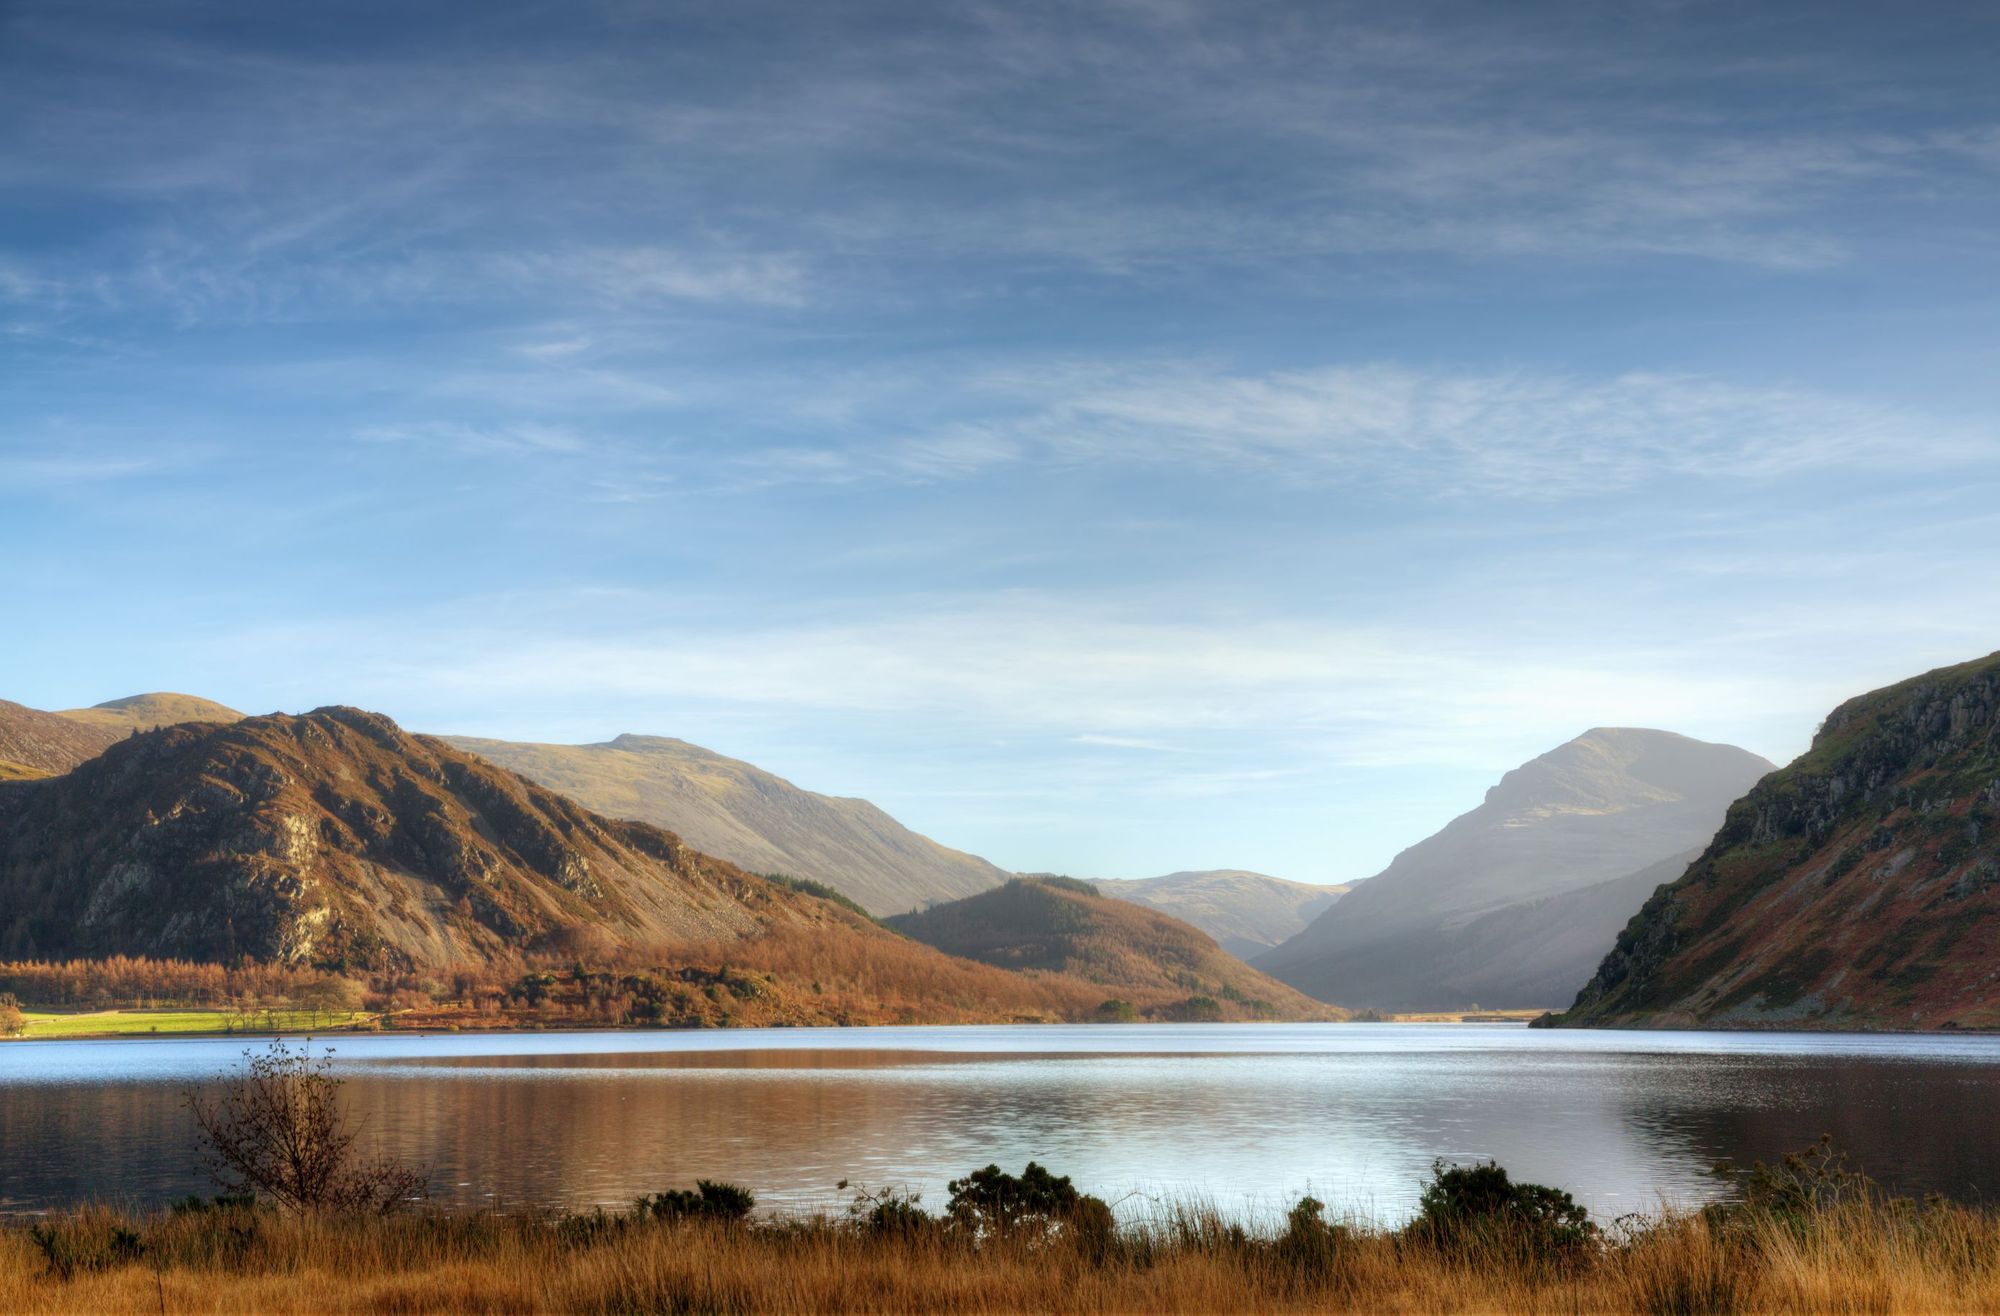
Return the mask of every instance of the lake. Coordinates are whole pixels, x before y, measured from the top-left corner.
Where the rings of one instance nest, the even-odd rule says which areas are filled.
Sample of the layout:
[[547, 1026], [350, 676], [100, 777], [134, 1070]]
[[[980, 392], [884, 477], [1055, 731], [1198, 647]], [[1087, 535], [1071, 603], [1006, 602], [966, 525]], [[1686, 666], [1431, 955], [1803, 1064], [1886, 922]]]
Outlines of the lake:
[[[1167, 1197], [1192, 1195], [1269, 1220], [1308, 1190], [1335, 1209], [1392, 1222], [1408, 1214], [1432, 1160], [1496, 1159], [1520, 1177], [1566, 1187], [1602, 1218], [1712, 1194], [1714, 1161], [1772, 1159], [1830, 1132], [1859, 1165], [1897, 1191], [1989, 1199], [2000, 1185], [2000, 1037], [1543, 1031], [1508, 1025], [1294, 1025], [1141, 1025], [342, 1036], [332, 1043], [367, 1146], [430, 1166], [434, 1197], [455, 1205], [590, 1207], [707, 1177], [740, 1181], [772, 1207], [840, 1208], [852, 1193], [834, 1185], [906, 1185], [940, 1206], [946, 1180], [995, 1160], [1012, 1171], [1034, 1158], [1135, 1215]], [[0, 1043], [0, 1211], [21, 1212], [92, 1198], [151, 1204], [209, 1187], [180, 1094], [241, 1063], [244, 1039]]]

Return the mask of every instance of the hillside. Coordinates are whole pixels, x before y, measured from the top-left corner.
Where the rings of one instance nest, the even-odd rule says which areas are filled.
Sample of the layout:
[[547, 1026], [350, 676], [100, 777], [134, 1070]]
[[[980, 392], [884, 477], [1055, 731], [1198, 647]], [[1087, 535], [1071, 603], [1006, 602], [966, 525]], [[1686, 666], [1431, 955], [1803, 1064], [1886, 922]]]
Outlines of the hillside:
[[755, 872], [787, 874], [826, 883], [877, 915], [907, 910], [932, 901], [952, 899], [999, 885], [1008, 875], [985, 860], [946, 847], [908, 829], [866, 800], [819, 795], [754, 766], [675, 739], [623, 734], [610, 742], [585, 745], [544, 745], [452, 736], [447, 741], [566, 795], [599, 813], [666, 826], [700, 849]]
[[9, 771], [18, 775], [63, 773], [96, 755], [126, 732], [88, 724], [0, 699], [0, 763], [14, 765]]
[[1019, 972], [1072, 975], [1102, 986], [1108, 996], [1131, 1002], [1147, 1018], [1332, 1018], [1324, 1007], [1229, 956], [1204, 932], [1163, 913], [1101, 894], [1090, 885], [1073, 879], [1020, 877], [993, 890], [889, 920], [893, 928], [948, 953]]
[[[1707, 843], [1733, 801], [1772, 766], [1744, 750], [1654, 730], [1599, 727], [1505, 774], [1480, 805], [1400, 854], [1383, 872], [1360, 885], [1298, 935], [1255, 961], [1258, 968], [1320, 999], [1351, 1006], [1399, 1010], [1454, 1009], [1476, 1002], [1490, 1008], [1523, 1008], [1559, 1002], [1571, 989], [1551, 991], [1550, 982], [1583, 982], [1598, 951], [1567, 933], [1551, 941], [1550, 930], [1618, 926], [1619, 911], [1603, 912], [1605, 899], [1624, 899], [1616, 886], [1599, 891], [1572, 913], [1556, 903], [1569, 895], [1628, 878], [1632, 911], [1644, 899], [1639, 873]], [[1533, 902], [1548, 902], [1532, 913], [1517, 908]]]
[[768, 881], [693, 850], [672, 834], [644, 823], [610, 820], [436, 739], [407, 734], [382, 715], [331, 707], [301, 716], [269, 715], [226, 724], [183, 724], [123, 738], [66, 776], [0, 784], [0, 959], [134, 956], [216, 962], [251, 961], [335, 970], [384, 982], [437, 981], [440, 973], [489, 984], [537, 963], [561, 967], [541, 976], [559, 991], [585, 992], [577, 963], [646, 971], [589, 977], [589, 993], [652, 992], [669, 1020], [751, 1023], [959, 1022], [1090, 1018], [1105, 995], [1097, 985], [1056, 975], [1027, 977], [939, 954], [797, 884]]
[[234, 722], [243, 718], [243, 714], [213, 701], [194, 696], [167, 692], [155, 692], [112, 700], [87, 708], [64, 710], [57, 715], [77, 722], [126, 734], [134, 729], [145, 730], [187, 722]]
[[1096, 879], [1092, 884], [1107, 894], [1152, 908], [1191, 924], [1209, 934], [1228, 953], [1246, 961], [1294, 936], [1351, 889], [1351, 885], [1317, 886], [1244, 870], [1182, 871], [1149, 879]]
[[1724, 827], [1683, 876], [1645, 902], [1560, 1022], [1575, 1025], [1911, 1029], [2000, 1027], [2000, 653], [1856, 697], [1830, 713], [1807, 755], [1765, 779], [1730, 809]]

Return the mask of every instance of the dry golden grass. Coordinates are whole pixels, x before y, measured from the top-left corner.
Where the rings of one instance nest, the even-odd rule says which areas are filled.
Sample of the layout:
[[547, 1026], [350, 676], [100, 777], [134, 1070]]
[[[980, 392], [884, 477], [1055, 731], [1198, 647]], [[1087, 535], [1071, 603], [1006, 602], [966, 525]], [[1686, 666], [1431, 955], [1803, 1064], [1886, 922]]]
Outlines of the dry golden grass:
[[2000, 1215], [1959, 1207], [1853, 1203], [1820, 1209], [1791, 1223], [1765, 1215], [1714, 1223], [1697, 1214], [1663, 1216], [1565, 1266], [1496, 1243], [1445, 1254], [1382, 1230], [1353, 1230], [1329, 1250], [1302, 1259], [1277, 1240], [1246, 1237], [1210, 1212], [1190, 1207], [1123, 1230], [1104, 1253], [1063, 1241], [977, 1245], [947, 1233], [882, 1238], [830, 1220], [739, 1225], [653, 1223], [582, 1232], [541, 1217], [445, 1216], [314, 1222], [226, 1213], [127, 1220], [98, 1211], [61, 1217], [63, 1227], [104, 1238], [115, 1224], [134, 1229], [142, 1250], [135, 1258], [60, 1278], [23, 1228], [0, 1229], [0, 1312], [168, 1312], [672, 1311], [683, 1312], [1309, 1312], [1839, 1312], [1942, 1313], [2000, 1310]]

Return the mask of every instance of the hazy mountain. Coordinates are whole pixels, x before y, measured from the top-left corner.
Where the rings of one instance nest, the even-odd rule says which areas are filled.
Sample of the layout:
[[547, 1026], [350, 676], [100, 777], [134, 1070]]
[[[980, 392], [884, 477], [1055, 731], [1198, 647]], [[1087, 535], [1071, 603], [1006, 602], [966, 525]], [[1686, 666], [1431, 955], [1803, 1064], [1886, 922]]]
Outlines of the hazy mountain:
[[1472, 926], [1503, 910], [1629, 877], [1637, 887], [1640, 872], [1708, 842], [1730, 803], [1773, 766], [1750, 752], [1655, 730], [1599, 727], [1507, 773], [1477, 807], [1397, 856], [1385, 871], [1358, 886], [1298, 935], [1257, 960], [1257, 967], [1325, 1001], [1389, 1009], [1450, 1009], [1475, 1001], [1490, 1008], [1548, 1005], [1548, 976], [1570, 969], [1535, 960], [1554, 948], [1538, 940], [1544, 920], [1589, 928], [1598, 907]]
[[1095, 879], [1092, 884], [1107, 894], [1153, 908], [1191, 924], [1212, 936], [1225, 951], [1245, 960], [1271, 949], [1304, 929], [1318, 915], [1351, 889], [1351, 885], [1323, 886], [1301, 883], [1245, 870], [1184, 871], [1146, 879]]
[[889, 920], [895, 929], [946, 952], [1008, 969], [1068, 974], [1103, 986], [1107, 997], [1131, 1001], [1149, 1018], [1329, 1018], [1326, 1008], [1231, 957], [1202, 931], [1166, 914], [1101, 894], [1088, 883], [1061, 877], [1018, 877], [996, 889]]
[[1937, 671], [1848, 701], [1828, 716], [1807, 755], [1762, 781], [1732, 807], [1720, 833], [1679, 880], [1654, 895], [1623, 932], [1562, 1023], [1918, 1029], [2000, 1026], [2000, 731], [2000, 653], [1981, 660]]
[[528, 744], [459, 736], [444, 739], [604, 813], [670, 828], [698, 848], [755, 872], [787, 874], [827, 883], [875, 914], [893, 913], [991, 888], [1009, 875], [981, 858], [945, 847], [907, 828], [866, 800], [819, 795], [756, 767], [676, 739], [624, 734], [607, 743], [583, 745]]
[[0, 766], [0, 775], [16, 778], [65, 772], [98, 754], [124, 732], [85, 724], [61, 716], [0, 699]]
[[194, 696], [169, 692], [154, 692], [112, 700], [87, 708], [64, 710], [58, 715], [74, 721], [123, 733], [188, 722], [234, 722], [242, 719], [244, 714], [213, 701]]

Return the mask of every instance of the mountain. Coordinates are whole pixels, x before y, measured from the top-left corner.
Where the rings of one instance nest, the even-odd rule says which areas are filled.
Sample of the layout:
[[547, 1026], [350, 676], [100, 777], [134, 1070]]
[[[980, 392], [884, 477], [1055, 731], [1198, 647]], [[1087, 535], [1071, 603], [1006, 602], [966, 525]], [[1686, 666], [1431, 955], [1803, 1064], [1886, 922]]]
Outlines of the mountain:
[[1102, 985], [1109, 997], [1128, 999], [1150, 1017], [1184, 1019], [1231, 1018], [1330, 1018], [1329, 1010], [1231, 957], [1202, 931], [1166, 914], [1105, 895], [1088, 883], [1061, 877], [1018, 877], [995, 889], [890, 919], [890, 927], [950, 954], [1017, 971], [1064, 974]]
[[444, 739], [608, 815], [653, 823], [671, 829], [700, 849], [755, 872], [786, 874], [826, 883], [879, 916], [970, 894], [1001, 884], [1009, 875], [981, 858], [948, 848], [912, 831], [866, 800], [819, 795], [754, 766], [676, 739], [623, 734], [610, 742], [584, 745], [529, 744], [456, 736]]
[[243, 719], [243, 714], [213, 701], [194, 696], [167, 692], [155, 692], [111, 700], [88, 708], [64, 710], [58, 715], [76, 722], [125, 733], [188, 722], [233, 722]]
[[1348, 892], [1352, 885], [1316, 886], [1243, 870], [1183, 871], [1148, 879], [1096, 879], [1092, 884], [1108, 895], [1156, 909], [1191, 924], [1214, 937], [1224, 951], [1245, 960], [1269, 950], [1304, 929], [1312, 919]]
[[795, 882], [767, 881], [693, 850], [671, 833], [644, 823], [611, 820], [435, 738], [409, 735], [381, 715], [335, 706], [307, 714], [177, 725], [120, 739], [66, 775], [0, 784], [0, 959], [136, 955], [208, 961], [246, 959], [382, 975], [476, 972], [523, 962], [522, 956], [683, 966], [669, 981], [704, 984], [738, 1022], [949, 1022], [1089, 1017], [1104, 997], [1099, 985], [1059, 975], [1032, 978], [940, 955]]
[[0, 699], [0, 775], [13, 778], [62, 773], [97, 755], [124, 732], [87, 725], [58, 715]]
[[[1397, 856], [1383, 872], [1357, 887], [1302, 932], [1255, 961], [1258, 968], [1324, 1001], [1395, 1010], [1452, 1009], [1475, 1002], [1490, 1008], [1532, 1007], [1568, 996], [1567, 986], [1548, 996], [1550, 979], [1583, 982], [1597, 953], [1544, 934], [1555, 928], [1590, 927], [1618, 887], [1597, 892], [1571, 913], [1554, 900], [1626, 878], [1637, 909], [1639, 873], [1707, 843], [1730, 804], [1773, 765], [1748, 751], [1654, 730], [1599, 727], [1507, 773], [1477, 807]], [[1517, 907], [1540, 900], [1552, 902], [1531, 915]], [[1569, 945], [1569, 961], [1542, 959]], [[1511, 917], [1478, 925], [1507, 910]]]
[[1937, 671], [1850, 700], [1829, 714], [1806, 755], [1760, 782], [1731, 808], [1720, 832], [1681, 878], [1646, 901], [1559, 1023], [1581, 1025], [1897, 1029], [2000, 1028], [2000, 653]]

